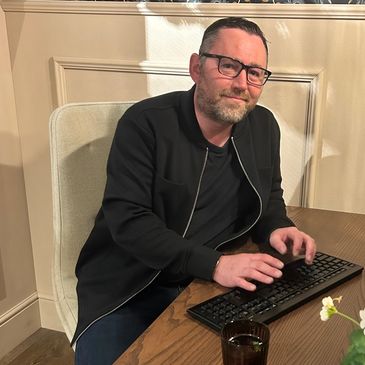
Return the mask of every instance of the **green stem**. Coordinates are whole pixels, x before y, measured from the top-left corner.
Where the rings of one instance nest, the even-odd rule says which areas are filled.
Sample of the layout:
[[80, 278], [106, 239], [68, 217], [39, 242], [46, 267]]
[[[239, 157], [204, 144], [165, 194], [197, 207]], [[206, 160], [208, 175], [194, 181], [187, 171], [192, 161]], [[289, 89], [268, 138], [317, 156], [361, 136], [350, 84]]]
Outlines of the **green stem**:
[[356, 321], [352, 318], [342, 313], [337, 311], [336, 314], [337, 314], [349, 320], [355, 324], [360, 327], [360, 323]]

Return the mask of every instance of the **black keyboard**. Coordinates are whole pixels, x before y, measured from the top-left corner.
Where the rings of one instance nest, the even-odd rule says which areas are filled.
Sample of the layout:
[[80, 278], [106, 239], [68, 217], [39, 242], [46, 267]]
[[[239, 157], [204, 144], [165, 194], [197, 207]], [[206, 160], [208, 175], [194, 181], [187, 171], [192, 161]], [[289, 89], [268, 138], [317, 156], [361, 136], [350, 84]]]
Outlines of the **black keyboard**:
[[286, 264], [282, 277], [269, 285], [254, 283], [258, 286], [255, 292], [250, 292], [237, 288], [229, 292], [212, 298], [186, 310], [191, 316], [215, 330], [220, 331], [225, 323], [237, 319], [250, 319], [268, 324], [319, 295], [361, 273], [364, 267], [318, 251], [312, 265], [306, 265], [303, 259]]

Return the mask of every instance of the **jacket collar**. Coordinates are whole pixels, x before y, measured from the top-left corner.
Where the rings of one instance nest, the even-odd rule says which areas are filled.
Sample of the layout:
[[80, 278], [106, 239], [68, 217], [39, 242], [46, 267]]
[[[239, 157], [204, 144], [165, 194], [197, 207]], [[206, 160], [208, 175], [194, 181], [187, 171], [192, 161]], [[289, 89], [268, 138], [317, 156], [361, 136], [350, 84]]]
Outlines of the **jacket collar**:
[[194, 104], [194, 100], [195, 84], [190, 90], [182, 93], [179, 106], [180, 108], [179, 115], [179, 119], [180, 127], [185, 130], [190, 140], [192, 141], [200, 147], [206, 150], [207, 142], [203, 135], [196, 117]]
[[[254, 109], [240, 122], [233, 127], [232, 136], [235, 142], [238, 152], [239, 157], [248, 176], [251, 182], [258, 191], [261, 191], [261, 188], [257, 171], [257, 166], [255, 158], [255, 150], [253, 144], [251, 128], [252, 119], [255, 109]], [[206, 150], [208, 143], [204, 137], [198, 123], [195, 112], [194, 103], [195, 84], [190, 90], [182, 93], [180, 101], [179, 122], [181, 127], [187, 134], [190, 140], [201, 148]]]

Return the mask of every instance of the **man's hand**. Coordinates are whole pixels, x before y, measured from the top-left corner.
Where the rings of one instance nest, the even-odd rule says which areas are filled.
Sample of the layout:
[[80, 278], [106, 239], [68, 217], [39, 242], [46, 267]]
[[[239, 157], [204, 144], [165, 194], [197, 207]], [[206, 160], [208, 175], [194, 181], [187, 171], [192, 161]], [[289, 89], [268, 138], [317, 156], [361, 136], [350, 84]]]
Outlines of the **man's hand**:
[[[270, 255], [262, 253], [257, 253], [249, 254], [244, 253], [240, 254], [226, 255], [221, 256], [213, 275], [213, 280], [225, 287], [239, 287], [249, 291], [253, 291], [257, 288], [250, 280], [255, 280], [267, 284], [271, 284], [275, 278], [280, 278], [282, 274], [281, 270], [284, 266], [283, 262]], [[288, 245], [292, 244], [292, 253], [295, 257], [305, 252], [305, 260], [307, 264], [312, 264], [316, 251], [316, 245], [314, 240], [308, 235], [300, 231], [295, 227], [286, 227], [277, 229], [271, 233], [269, 240], [271, 246], [281, 254], [285, 254], [288, 249]]]
[[316, 252], [316, 245], [314, 239], [308, 235], [303, 232], [299, 231], [296, 227], [287, 227], [274, 230], [271, 234], [269, 239], [270, 245], [280, 253], [285, 254], [288, 249], [288, 244], [292, 243], [292, 252], [293, 256], [297, 256], [301, 254], [305, 254], [305, 261], [308, 265], [312, 263]]
[[282, 276], [281, 270], [284, 265], [281, 261], [267, 254], [257, 253], [251, 254], [241, 253], [243, 254], [225, 255], [221, 256], [221, 257], [213, 275], [213, 280], [225, 287], [239, 287], [249, 291], [254, 291], [257, 287], [248, 280], [252, 279], [267, 284], [271, 284], [275, 278], [278, 278]]

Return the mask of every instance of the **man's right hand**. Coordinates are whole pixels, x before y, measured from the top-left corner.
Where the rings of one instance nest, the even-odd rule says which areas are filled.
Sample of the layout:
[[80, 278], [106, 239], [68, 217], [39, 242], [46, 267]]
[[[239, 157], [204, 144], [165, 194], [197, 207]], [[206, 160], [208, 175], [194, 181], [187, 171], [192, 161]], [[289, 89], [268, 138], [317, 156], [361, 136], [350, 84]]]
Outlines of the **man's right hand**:
[[213, 276], [213, 280], [223, 286], [228, 287], [239, 287], [249, 291], [254, 291], [257, 287], [249, 280], [253, 279], [266, 284], [271, 284], [273, 280], [282, 276], [281, 270], [284, 266], [283, 262], [267, 254], [257, 253], [250, 254], [242, 253], [243, 254], [225, 255], [221, 256], [219, 262], [216, 267]]

